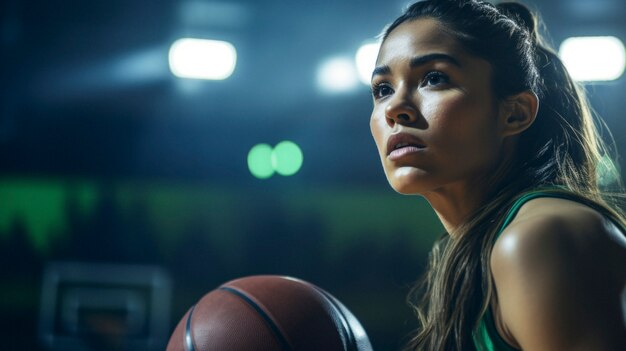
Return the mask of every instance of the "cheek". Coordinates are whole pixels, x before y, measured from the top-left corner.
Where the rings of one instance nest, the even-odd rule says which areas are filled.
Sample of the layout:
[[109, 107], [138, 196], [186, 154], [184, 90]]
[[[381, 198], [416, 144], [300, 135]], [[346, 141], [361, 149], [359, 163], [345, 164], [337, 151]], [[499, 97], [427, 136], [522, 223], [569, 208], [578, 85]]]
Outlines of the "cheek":
[[375, 109], [370, 118], [370, 130], [379, 152], [382, 153], [384, 149], [384, 135], [383, 131], [385, 126], [386, 121], [381, 118], [377, 117]]
[[435, 137], [436, 144], [449, 156], [452, 162], [459, 165], [470, 163], [483, 165], [490, 162], [499, 149], [496, 126], [496, 116], [490, 108], [486, 108], [484, 104], [476, 104], [474, 99], [449, 100], [447, 104], [439, 104], [439, 108], [431, 122], [434, 128], [439, 131]]

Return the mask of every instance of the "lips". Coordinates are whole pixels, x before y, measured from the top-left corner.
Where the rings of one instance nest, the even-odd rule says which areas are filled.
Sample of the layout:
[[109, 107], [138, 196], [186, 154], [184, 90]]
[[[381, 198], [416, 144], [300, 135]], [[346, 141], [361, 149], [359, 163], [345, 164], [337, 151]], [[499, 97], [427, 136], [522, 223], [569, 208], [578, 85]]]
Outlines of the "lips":
[[[408, 152], [418, 151], [426, 147], [425, 145], [420, 139], [413, 135], [408, 133], [397, 133], [391, 135], [388, 139], [386, 152], [387, 150], [387, 156], [393, 153], [396, 154], [405, 154]], [[404, 152], [400, 151], [404, 149]]]

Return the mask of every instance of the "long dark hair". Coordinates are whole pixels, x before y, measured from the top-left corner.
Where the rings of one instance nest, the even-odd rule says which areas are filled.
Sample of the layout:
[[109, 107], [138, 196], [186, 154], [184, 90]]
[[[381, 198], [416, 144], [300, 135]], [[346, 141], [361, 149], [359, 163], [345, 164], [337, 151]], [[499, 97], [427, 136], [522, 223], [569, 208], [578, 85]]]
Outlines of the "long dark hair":
[[524, 91], [533, 91], [540, 99], [538, 115], [533, 125], [521, 134], [515, 154], [498, 168], [496, 184], [484, 203], [452, 236], [447, 233], [435, 244], [430, 256], [429, 266], [422, 281], [411, 293], [421, 326], [408, 348], [422, 350], [474, 350], [472, 334], [489, 305], [493, 292], [493, 285], [489, 265], [491, 250], [507, 210], [519, 195], [534, 188], [556, 188], [571, 194], [590, 206], [624, 223], [623, 215], [615, 204], [609, 205], [608, 198], [600, 189], [596, 172], [602, 158], [608, 156], [608, 150], [598, 133], [598, 129], [581, 89], [570, 77], [557, 55], [538, 35], [536, 18], [524, 5], [510, 2], [495, 5], [479, 0], [424, 0], [412, 5], [383, 32], [383, 40], [402, 23], [422, 18], [433, 18], [442, 25], [442, 29], [452, 34], [467, 51], [491, 63], [493, 93], [499, 100]]

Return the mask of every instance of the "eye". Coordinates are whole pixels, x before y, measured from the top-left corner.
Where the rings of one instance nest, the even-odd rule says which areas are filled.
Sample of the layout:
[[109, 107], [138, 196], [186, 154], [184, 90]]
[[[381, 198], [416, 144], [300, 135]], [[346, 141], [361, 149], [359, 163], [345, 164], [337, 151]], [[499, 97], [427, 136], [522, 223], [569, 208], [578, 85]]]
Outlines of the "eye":
[[431, 71], [426, 74], [422, 83], [422, 86], [430, 86], [434, 87], [441, 86], [441, 85], [449, 83], [449, 77], [445, 74], [441, 72], [437, 71]]
[[393, 89], [386, 83], [378, 83], [373, 85], [372, 90], [372, 94], [374, 98], [375, 99], [379, 99], [384, 97], [393, 93]]

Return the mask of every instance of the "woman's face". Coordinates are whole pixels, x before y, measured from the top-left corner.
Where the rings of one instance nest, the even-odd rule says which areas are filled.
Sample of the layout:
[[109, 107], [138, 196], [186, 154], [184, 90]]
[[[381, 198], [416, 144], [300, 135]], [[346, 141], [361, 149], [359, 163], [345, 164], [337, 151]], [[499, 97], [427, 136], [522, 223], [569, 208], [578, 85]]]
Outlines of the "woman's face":
[[425, 18], [403, 23], [392, 31], [381, 46], [372, 81], [374, 105], [370, 121], [370, 128], [378, 149], [385, 173], [390, 184], [396, 191], [406, 194], [425, 193], [455, 184], [470, 186], [488, 177], [500, 158], [502, 140], [498, 132], [498, 105], [492, 92], [490, 63], [465, 51], [453, 36], [442, 29], [442, 25], [434, 19]]

